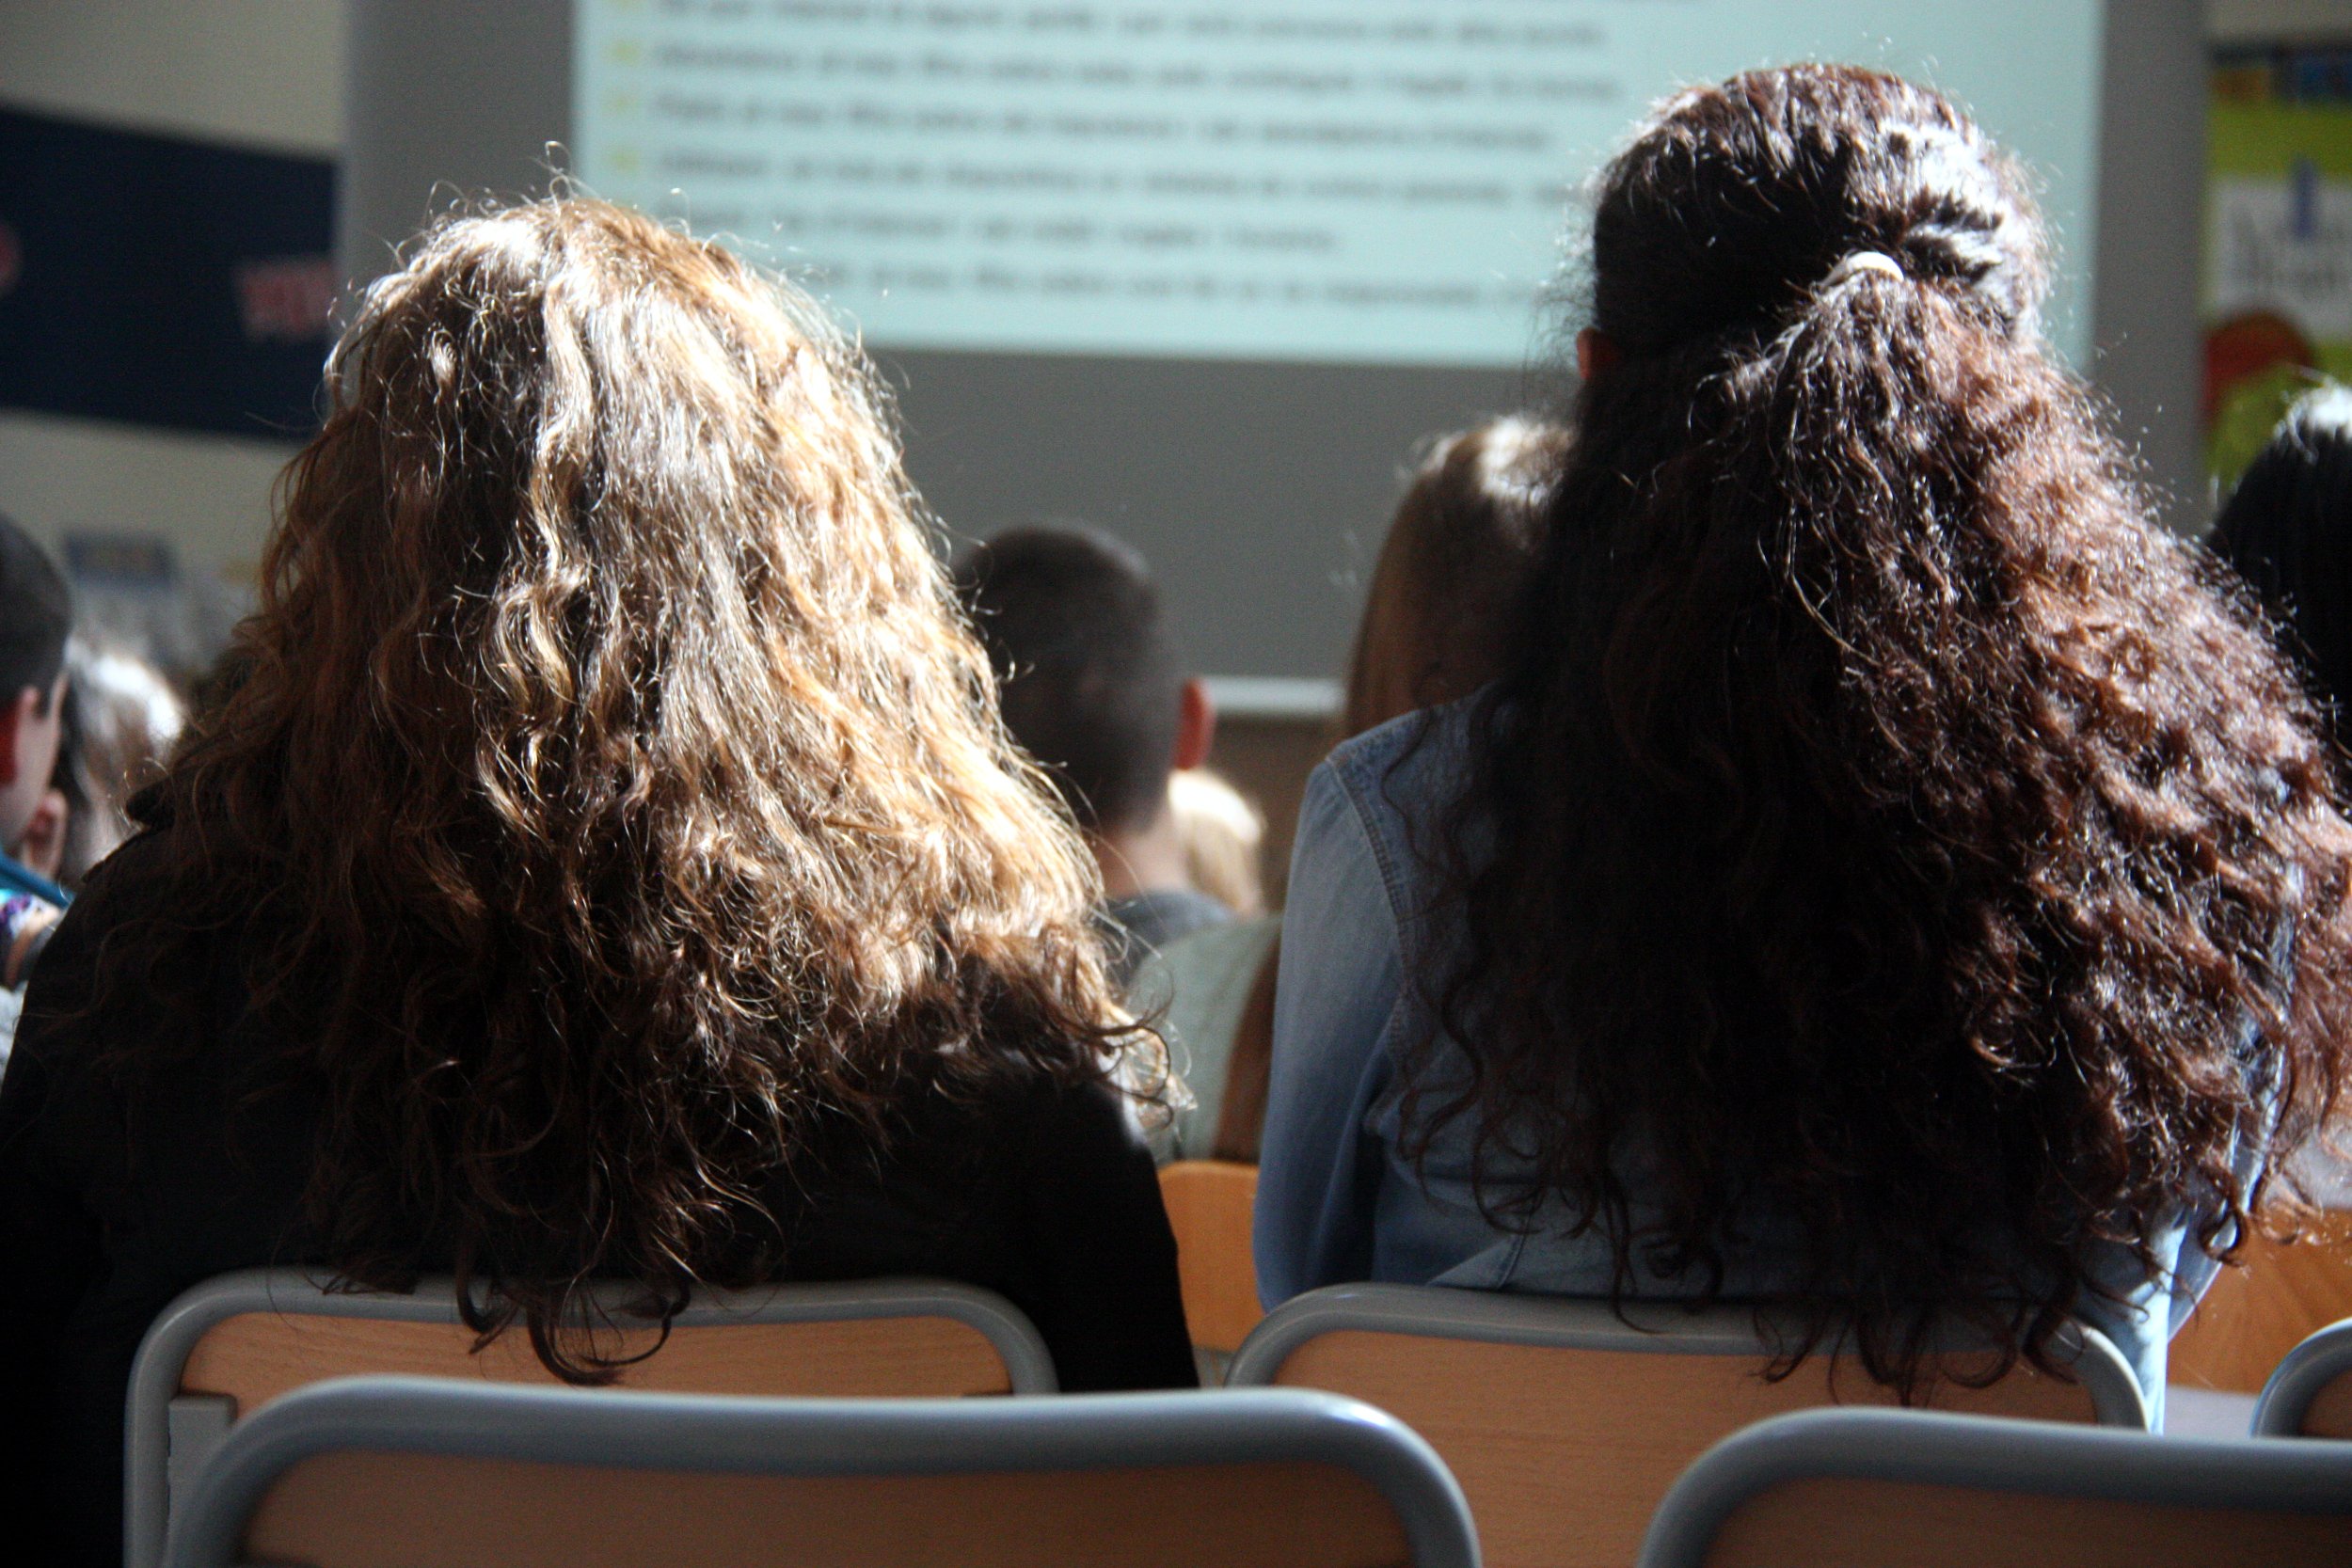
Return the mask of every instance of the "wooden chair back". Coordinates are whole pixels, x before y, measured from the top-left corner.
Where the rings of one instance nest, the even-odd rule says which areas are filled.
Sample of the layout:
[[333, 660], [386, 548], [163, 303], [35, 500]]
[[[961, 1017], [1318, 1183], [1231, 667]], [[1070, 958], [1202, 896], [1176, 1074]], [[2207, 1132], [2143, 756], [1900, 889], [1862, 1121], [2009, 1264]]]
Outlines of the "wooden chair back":
[[[148, 1568], [159, 1559], [171, 1507], [239, 1419], [297, 1389], [336, 1377], [402, 1374], [520, 1385], [556, 1385], [518, 1330], [485, 1343], [463, 1323], [448, 1281], [430, 1282], [406, 1296], [328, 1291], [296, 1270], [223, 1275], [184, 1294], [150, 1328], [134, 1371], [127, 1431], [127, 1568]], [[675, 1320], [665, 1339], [657, 1328], [628, 1323], [627, 1291], [609, 1291], [597, 1302], [620, 1325], [599, 1335], [599, 1350], [638, 1359], [619, 1371], [616, 1387], [659, 1392], [815, 1397], [944, 1397], [1053, 1391], [1052, 1361], [1036, 1331], [1016, 1308], [990, 1292], [943, 1282], [895, 1280], [710, 1294]]]
[[1661, 1504], [1638, 1561], [1646, 1568], [2038, 1568], [2061, 1561], [2073, 1568], [2279, 1568], [2352, 1561], [2352, 1444], [2276, 1444], [2187, 1439], [1909, 1411], [1844, 1409], [1784, 1415], [1725, 1439], [1689, 1469]]
[[403, 1379], [359, 1379], [315, 1386], [264, 1410], [230, 1439], [172, 1533], [169, 1568], [227, 1568], [239, 1561], [303, 1562], [316, 1568], [1025, 1568], [1064, 1562], [1154, 1568], [1212, 1562], [1244, 1568], [1476, 1568], [1476, 1545], [1458, 1493], [1424, 1444], [1388, 1418], [1330, 1397], [1263, 1391], [1235, 1401], [1182, 1395], [1105, 1396], [1083, 1401], [921, 1402], [768, 1401], [580, 1392]]
[[2352, 1314], [2352, 1213], [2330, 1211], [2293, 1241], [2258, 1232], [2241, 1249], [2239, 1265], [2223, 1269], [2170, 1345], [2168, 1376], [2174, 1384], [2244, 1394], [2259, 1393], [2285, 1355], [2313, 1333]]
[[1229, 1162], [1201, 1160], [1176, 1162], [1160, 1172], [1161, 1193], [1176, 1237], [1185, 1311], [1195, 1345], [1227, 1356], [1233, 1353], [1264, 1315], [1259, 1301], [1252, 1251], [1252, 1218], [1258, 1176], [1257, 1166]]
[[2251, 1425], [2256, 1435], [2352, 1439], [2352, 1316], [2313, 1333], [2283, 1357], [2262, 1392]]
[[[1327, 1388], [1385, 1409], [1428, 1439], [1458, 1479], [1474, 1513], [1488, 1568], [1621, 1568], [1632, 1560], [1659, 1501], [1683, 1469], [1718, 1439], [1772, 1415], [1831, 1403], [1893, 1403], [1895, 1396], [1845, 1358], [1812, 1356], [1779, 1382], [1764, 1376], [1771, 1358], [1745, 1309], [1665, 1307], [1631, 1328], [1602, 1303], [1394, 1286], [1356, 1286], [1311, 1292], [1278, 1309], [1233, 1360], [1232, 1384]], [[2021, 1368], [1985, 1389], [1942, 1384], [1931, 1396], [1938, 1408], [2053, 1421], [2146, 1425], [2145, 1408], [2130, 1368], [2104, 1338], [2080, 1330], [2075, 1382]]]

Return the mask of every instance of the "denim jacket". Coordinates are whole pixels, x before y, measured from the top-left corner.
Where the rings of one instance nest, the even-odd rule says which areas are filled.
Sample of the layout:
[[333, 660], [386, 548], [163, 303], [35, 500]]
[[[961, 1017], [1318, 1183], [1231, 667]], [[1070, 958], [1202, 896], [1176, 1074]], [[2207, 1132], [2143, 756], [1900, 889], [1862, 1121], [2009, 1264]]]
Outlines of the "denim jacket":
[[[1325, 1284], [1375, 1280], [1601, 1298], [1610, 1292], [1612, 1246], [1597, 1229], [1571, 1236], [1556, 1210], [1504, 1228], [1482, 1216], [1470, 1179], [1474, 1128], [1465, 1117], [1440, 1127], [1417, 1164], [1399, 1153], [1404, 1122], [1395, 1054], [1428, 1026], [1425, 1003], [1404, 976], [1443, 974], [1457, 949], [1458, 915], [1432, 908], [1436, 882], [1426, 856], [1465, 776], [1471, 700], [1400, 719], [1344, 744], [1311, 776], [1302, 808], [1284, 917], [1269, 1090], [1254, 1227], [1255, 1266], [1265, 1306]], [[2122, 1246], [2103, 1246], [2090, 1266], [2120, 1300], [2084, 1302], [2077, 1316], [2111, 1338], [2134, 1369], [2160, 1422], [2167, 1344], [2217, 1270], [2193, 1237], [2201, 1214], [2185, 1210], [2150, 1239], [2163, 1269], [2152, 1278]], [[1732, 1300], [1781, 1293], [1788, 1248], [1769, 1218], [1743, 1226], [1747, 1245], [1727, 1258], [1723, 1294]], [[1636, 1272], [1635, 1293], [1669, 1297], [1698, 1293], [1698, 1282]], [[1639, 1163], [1621, 1173], [1643, 1224]], [[1489, 1151], [1488, 1183], [1506, 1187], [1511, 1169]], [[1429, 1068], [1438, 1089], [1449, 1071], [1443, 1039]], [[2252, 1141], [2239, 1179], [2251, 1181]]]

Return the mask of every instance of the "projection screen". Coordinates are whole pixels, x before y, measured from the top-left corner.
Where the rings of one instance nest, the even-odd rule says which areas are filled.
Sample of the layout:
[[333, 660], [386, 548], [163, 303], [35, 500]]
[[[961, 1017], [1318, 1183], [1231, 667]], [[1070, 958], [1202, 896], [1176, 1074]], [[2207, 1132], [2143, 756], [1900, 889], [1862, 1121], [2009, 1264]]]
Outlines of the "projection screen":
[[1154, 562], [1192, 657], [1233, 707], [1309, 711], [1327, 704], [1402, 467], [1428, 436], [1565, 394], [1556, 354], [1574, 317], [1573, 236], [1581, 184], [1648, 103], [1680, 85], [1781, 60], [1839, 57], [1903, 71], [1951, 90], [2032, 167], [2063, 248], [2050, 340], [2109, 395], [2185, 527], [2202, 523], [2195, 449], [2195, 289], [2203, 88], [2200, 8], [2176, 0], [1185, 0], [1008, 4], [902, 0], [356, 0], [342, 245], [355, 281], [383, 270], [397, 241], [454, 200], [544, 191], [552, 173], [720, 238], [809, 287], [865, 341], [897, 388], [914, 478], [957, 538], [1034, 519], [1086, 519], [1130, 538]]

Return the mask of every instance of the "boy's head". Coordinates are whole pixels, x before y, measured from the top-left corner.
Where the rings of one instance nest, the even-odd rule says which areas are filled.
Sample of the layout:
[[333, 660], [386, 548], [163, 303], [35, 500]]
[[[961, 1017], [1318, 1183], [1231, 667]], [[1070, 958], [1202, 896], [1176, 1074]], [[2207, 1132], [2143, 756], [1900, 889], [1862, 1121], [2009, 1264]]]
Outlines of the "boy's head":
[[956, 564], [956, 584], [999, 677], [1004, 720], [1017, 741], [1048, 768], [1082, 828], [1103, 836], [1136, 832], [1152, 824], [1166, 808], [1170, 771], [1200, 762], [1208, 738], [1205, 701], [1184, 674], [1146, 564], [1133, 548], [1095, 531], [1071, 527], [1033, 527], [1004, 531], [964, 552]]
[[12, 521], [0, 515], [0, 848], [14, 856], [50, 784], [62, 721], [62, 682], [66, 642], [71, 627], [71, 600], [65, 580], [44, 550]]

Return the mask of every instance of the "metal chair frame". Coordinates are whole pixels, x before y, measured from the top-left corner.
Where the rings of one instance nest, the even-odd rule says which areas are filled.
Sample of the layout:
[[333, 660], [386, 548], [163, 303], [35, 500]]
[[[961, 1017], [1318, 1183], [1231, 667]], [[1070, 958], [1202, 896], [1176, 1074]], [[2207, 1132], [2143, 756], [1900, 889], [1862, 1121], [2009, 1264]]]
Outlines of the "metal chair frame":
[[2336, 1379], [2352, 1375], [2352, 1318], [2346, 1318], [2310, 1335], [2281, 1359], [2260, 1394], [2252, 1420], [2252, 1433], [2258, 1436], [2299, 1437], [2312, 1403], [2321, 1391]]
[[341, 1450], [395, 1451], [586, 1466], [803, 1477], [935, 1476], [1267, 1463], [1317, 1463], [1348, 1470], [1370, 1483], [1394, 1512], [1417, 1568], [1479, 1568], [1475, 1533], [1458, 1487], [1429, 1446], [1394, 1418], [1358, 1402], [1308, 1390], [1118, 1395], [1062, 1400], [778, 1400], [576, 1390], [411, 1378], [335, 1379], [284, 1396], [236, 1425], [172, 1528], [166, 1568], [232, 1568], [246, 1526], [275, 1481], [302, 1461]]
[[2352, 1516], [2352, 1443], [2315, 1441], [2295, 1445], [2158, 1436], [2106, 1429], [1908, 1410], [1834, 1408], [1798, 1412], [1759, 1422], [1716, 1444], [1677, 1481], [1652, 1519], [1637, 1568], [1702, 1568], [1722, 1529], [1743, 1506], [1778, 1487], [1806, 1481], [1859, 1480], [2171, 1507], [2187, 1506]]
[[[453, 1281], [429, 1279], [409, 1294], [326, 1290], [313, 1274], [298, 1269], [257, 1269], [226, 1274], [184, 1291], [149, 1326], [132, 1370], [125, 1422], [125, 1558], [127, 1568], [151, 1568], [162, 1560], [169, 1519], [203, 1467], [242, 1422], [227, 1398], [179, 1391], [188, 1356], [209, 1330], [234, 1316], [264, 1314], [453, 1324], [462, 1323]], [[841, 1284], [782, 1285], [755, 1291], [703, 1292], [672, 1321], [674, 1327], [855, 1321], [886, 1318], [945, 1318], [966, 1324], [983, 1336], [1002, 1358], [1014, 1394], [1047, 1394], [1058, 1389], [1051, 1354], [1028, 1319], [1002, 1296], [971, 1286], [922, 1279], [886, 1279]], [[615, 1283], [596, 1287], [587, 1306], [622, 1325], [639, 1322], [628, 1308], [644, 1294], [638, 1287]]]
[[[1292, 1299], [1267, 1316], [1238, 1349], [1227, 1372], [1228, 1386], [1270, 1386], [1289, 1355], [1310, 1340], [1336, 1332], [1356, 1331], [1577, 1350], [1770, 1358], [1773, 1352], [1748, 1308], [1726, 1305], [1692, 1307], [1668, 1301], [1629, 1303], [1625, 1318], [1608, 1302], [1422, 1286], [1359, 1284], [1322, 1288]], [[2089, 1327], [2069, 1323], [2058, 1340], [2059, 1360], [2083, 1382], [2101, 1425], [2145, 1430], [2149, 1424], [2148, 1402], [2129, 1364], [2107, 1338]], [[1949, 1348], [1960, 1353], [1968, 1347], [1964, 1337], [1955, 1334]]]

